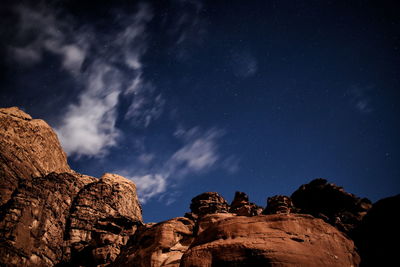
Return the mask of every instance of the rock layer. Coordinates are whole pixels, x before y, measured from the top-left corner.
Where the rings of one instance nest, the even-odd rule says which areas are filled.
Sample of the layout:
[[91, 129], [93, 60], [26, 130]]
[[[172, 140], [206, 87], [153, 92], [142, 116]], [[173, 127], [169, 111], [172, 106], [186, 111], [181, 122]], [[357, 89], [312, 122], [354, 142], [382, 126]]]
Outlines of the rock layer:
[[181, 267], [234, 266], [358, 266], [359, 260], [353, 242], [336, 229], [320, 220], [308, 215], [284, 215], [278, 214], [252, 217], [236, 216], [221, 220], [210, 226], [197, 236], [190, 248], [183, 256], [181, 262]]
[[26, 179], [44, 176], [52, 172], [62, 173], [71, 171], [67, 163], [66, 155], [62, 149], [58, 139], [55, 133], [47, 123], [42, 120], [34, 119], [29, 115], [15, 107], [10, 108], [0, 108], [0, 205], [6, 203], [9, 199], [12, 193], [17, 187], [19, 182]]

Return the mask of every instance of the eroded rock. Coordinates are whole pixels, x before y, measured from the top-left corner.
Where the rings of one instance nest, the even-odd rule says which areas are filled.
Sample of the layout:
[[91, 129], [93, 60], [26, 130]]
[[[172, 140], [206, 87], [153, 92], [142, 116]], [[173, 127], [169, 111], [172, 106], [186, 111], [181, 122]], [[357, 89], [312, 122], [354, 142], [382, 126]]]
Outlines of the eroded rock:
[[58, 139], [55, 133], [47, 123], [42, 120], [36, 119], [32, 119], [32, 117], [16, 107], [10, 108], [0, 108], [0, 205], [6, 203], [9, 199], [12, 193], [17, 187], [19, 182], [34, 177], [41, 177], [53, 172], [60, 173], [67, 172], [71, 172], [70, 168], [67, 163], [66, 155], [62, 149]]
[[79, 193], [72, 204], [67, 227], [69, 240], [71, 247], [71, 261], [75, 264], [104, 264], [113, 262], [119, 254], [121, 247], [125, 245], [130, 237], [142, 223], [141, 207], [138, 200], [134, 183], [120, 176], [113, 174], [105, 174], [99, 180], [84, 187]]
[[179, 267], [181, 257], [186, 251], [188, 249], [194, 238], [193, 234], [194, 226], [194, 222], [188, 218], [178, 217], [158, 224], [146, 225], [140, 227], [116, 261], [113, 266], [158, 267]]
[[267, 202], [267, 206], [265, 210], [264, 209], [263, 214], [287, 214], [295, 212], [295, 208], [290, 197], [285, 196], [281, 195], [277, 195], [272, 197], [268, 197]]
[[343, 188], [327, 182], [325, 179], [320, 178], [312, 181], [308, 184], [304, 184], [292, 194], [291, 198], [295, 207], [298, 208], [301, 213], [306, 213], [325, 220], [327, 222], [333, 225], [342, 231], [348, 233], [361, 222], [363, 217], [372, 206], [371, 202], [365, 198], [361, 199], [352, 194], [345, 192]]
[[190, 207], [192, 213], [188, 216], [194, 218], [195, 218], [203, 216], [207, 214], [220, 213], [226, 213], [229, 211], [229, 207], [226, 200], [216, 192], [207, 192], [199, 195], [192, 199]]
[[246, 193], [237, 191], [235, 194], [234, 198], [230, 206], [229, 212], [232, 213], [236, 214], [240, 216], [255, 216], [260, 215], [263, 209], [259, 206], [253, 203], [250, 203], [247, 195]]
[[357, 266], [359, 262], [359, 257], [355, 250], [353, 242], [344, 236], [340, 231], [321, 220], [308, 215], [291, 214], [287, 215], [278, 214], [276, 215], [263, 215], [250, 217], [236, 216], [218, 221], [200, 233], [196, 238], [187, 252], [183, 255], [180, 266], [184, 267], [224, 266]]

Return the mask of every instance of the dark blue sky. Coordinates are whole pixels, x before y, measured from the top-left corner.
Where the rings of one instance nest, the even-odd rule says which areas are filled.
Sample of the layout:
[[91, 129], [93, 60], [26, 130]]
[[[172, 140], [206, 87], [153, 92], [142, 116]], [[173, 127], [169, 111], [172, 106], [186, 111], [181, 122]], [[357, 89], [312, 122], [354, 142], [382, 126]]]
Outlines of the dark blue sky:
[[135, 181], [138, 187], [146, 221], [158, 221], [182, 215], [189, 210], [190, 199], [204, 191], [217, 191], [230, 201], [237, 189], [248, 193], [251, 201], [263, 206], [267, 197], [277, 194], [289, 195], [302, 184], [316, 177], [323, 177], [362, 197], [367, 197], [374, 201], [400, 192], [399, 120], [400, 58], [400, 10], [396, 1], [218, 1], [183, 0], [155, 1], [70, 1], [5, 1], [1, 4], [0, 49], [0, 106], [20, 106], [33, 116], [47, 120], [56, 130], [69, 157], [69, 163], [77, 171], [98, 177], [105, 172], [115, 172]]

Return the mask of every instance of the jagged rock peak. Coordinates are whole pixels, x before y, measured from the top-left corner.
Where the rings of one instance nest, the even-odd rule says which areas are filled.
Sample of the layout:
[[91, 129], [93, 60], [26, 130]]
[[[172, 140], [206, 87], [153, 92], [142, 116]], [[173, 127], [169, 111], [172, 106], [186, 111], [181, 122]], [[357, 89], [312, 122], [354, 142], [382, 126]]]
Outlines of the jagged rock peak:
[[235, 194], [234, 198], [230, 206], [229, 212], [236, 214], [240, 216], [255, 216], [261, 214], [262, 210], [262, 207], [260, 207], [253, 203], [251, 203], [250, 204], [248, 195], [246, 193], [237, 191]]

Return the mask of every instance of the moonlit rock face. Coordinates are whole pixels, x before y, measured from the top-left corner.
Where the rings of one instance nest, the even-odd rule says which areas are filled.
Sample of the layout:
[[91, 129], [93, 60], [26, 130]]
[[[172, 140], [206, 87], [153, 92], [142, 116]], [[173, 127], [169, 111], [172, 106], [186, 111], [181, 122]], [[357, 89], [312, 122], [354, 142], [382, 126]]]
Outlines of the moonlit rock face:
[[12, 192], [20, 181], [46, 175], [52, 172], [60, 173], [65, 172], [71, 172], [70, 168], [67, 163], [66, 155], [62, 149], [56, 134], [47, 123], [42, 120], [36, 119], [32, 119], [32, 117], [15, 106], [10, 108], [0, 108], [0, 176], [8, 178], [2, 178], [0, 190], [1, 194], [0, 200], [2, 205], [8, 200]]

